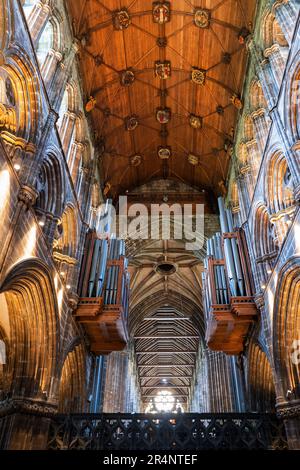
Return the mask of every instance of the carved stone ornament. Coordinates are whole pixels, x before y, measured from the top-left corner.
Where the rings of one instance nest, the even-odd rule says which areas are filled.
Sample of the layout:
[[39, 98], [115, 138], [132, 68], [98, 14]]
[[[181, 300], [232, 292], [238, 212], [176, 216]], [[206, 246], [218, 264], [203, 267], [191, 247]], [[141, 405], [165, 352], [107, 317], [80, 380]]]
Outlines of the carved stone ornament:
[[153, 20], [155, 23], [162, 24], [166, 23], [170, 21], [170, 2], [166, 2], [160, 3], [162, 2], [154, 2], [153, 4], [153, 8], [152, 12], [153, 16]]
[[134, 70], [129, 69], [122, 71], [120, 74], [120, 82], [122, 86], [128, 86], [132, 85], [135, 80], [135, 75], [133, 71]]
[[32, 207], [35, 203], [38, 196], [38, 194], [36, 190], [28, 186], [23, 186], [20, 190], [18, 196], [19, 201], [23, 202], [27, 207]]
[[130, 158], [130, 162], [131, 166], [136, 167], [137, 167], [141, 164], [142, 160], [142, 157], [139, 155], [135, 155]]
[[192, 114], [191, 114], [189, 119], [190, 125], [192, 128], [196, 129], [200, 129], [202, 126], [202, 118], [199, 116]]
[[231, 96], [230, 100], [232, 104], [233, 104], [236, 109], [241, 110], [243, 107], [243, 103], [241, 99], [236, 95], [232, 95], [234, 96]]
[[300, 400], [296, 400], [292, 402], [287, 404], [277, 405], [277, 416], [281, 419], [289, 419], [298, 418], [299, 420], [300, 414]]
[[168, 147], [159, 147], [158, 150], [158, 157], [163, 160], [166, 160], [170, 158], [171, 156], [171, 147], [167, 146]]
[[189, 154], [188, 156], [188, 160], [191, 165], [193, 166], [197, 166], [199, 163], [199, 157], [193, 154]]
[[199, 8], [195, 10], [194, 17], [194, 21], [196, 26], [202, 29], [208, 28], [210, 24], [210, 11], [206, 9]]
[[198, 85], [199, 85], [203, 86], [205, 82], [206, 74], [207, 73], [203, 70], [195, 67], [193, 67], [191, 75], [191, 80]]
[[163, 80], [165, 80], [171, 76], [171, 62], [169, 61], [156, 61], [155, 64], [155, 76]]
[[156, 114], [157, 121], [161, 124], [166, 124], [170, 121], [171, 117], [171, 109], [169, 108], [158, 108]]
[[126, 130], [131, 131], [135, 130], [138, 127], [139, 123], [138, 117], [136, 115], [132, 115], [125, 118], [125, 126]]
[[114, 12], [113, 13], [113, 25], [116, 30], [123, 30], [128, 28], [131, 23], [131, 18], [127, 10], [125, 9], [121, 9], [123, 10], [118, 10]]
[[90, 96], [88, 102], [86, 104], [85, 109], [87, 113], [90, 113], [95, 107], [97, 102], [95, 98], [92, 96]]

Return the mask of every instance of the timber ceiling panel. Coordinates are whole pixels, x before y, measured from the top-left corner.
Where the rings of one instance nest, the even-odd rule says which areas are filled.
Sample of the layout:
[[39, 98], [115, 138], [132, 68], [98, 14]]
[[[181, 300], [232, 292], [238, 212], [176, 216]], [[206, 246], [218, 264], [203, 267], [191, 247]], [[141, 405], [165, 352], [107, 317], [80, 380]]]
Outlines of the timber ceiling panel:
[[[110, 195], [114, 196], [142, 184], [152, 178], [168, 177], [177, 179], [198, 187], [216, 190], [220, 181], [226, 178], [230, 156], [226, 150], [231, 140], [241, 102], [237, 99], [232, 104], [232, 97], [239, 97], [242, 90], [246, 61], [246, 51], [244, 39], [252, 28], [256, 0], [174, 0], [169, 2], [159, 2], [157, 22], [153, 21], [154, 2], [143, 0], [83, 0], [79, 1], [67, 0], [73, 23], [74, 33], [81, 43], [80, 60], [87, 102], [91, 96], [96, 100], [89, 103], [93, 125], [102, 150], [101, 166], [104, 178], [111, 186]], [[155, 63], [165, 63], [162, 72], [168, 78], [161, 78], [155, 75]], [[157, 152], [160, 147], [171, 152], [168, 159], [160, 159]], [[201, 128], [192, 127], [190, 119], [193, 115], [200, 118], [193, 121]], [[198, 84], [191, 79], [194, 66], [198, 80]], [[164, 123], [159, 122], [157, 118], [158, 107], [164, 111], [159, 117]], [[165, 17], [164, 6], [171, 11]], [[127, 85], [121, 82], [124, 78], [128, 79]], [[128, 70], [127, 76], [121, 73]], [[131, 159], [136, 155], [142, 158]]]
[[[204, 324], [202, 312], [201, 279], [202, 261], [186, 250], [183, 242], [175, 240], [163, 241], [153, 241], [150, 245], [145, 244], [131, 261], [129, 269], [131, 280], [130, 313], [129, 320], [130, 334], [134, 342], [139, 377], [143, 401], [147, 403], [159, 390], [169, 390], [174, 396], [178, 396], [183, 404], [187, 402], [191, 378], [195, 371], [197, 355], [200, 341], [204, 339]], [[167, 271], [163, 272], [156, 268], [165, 264], [175, 267], [173, 274]]]

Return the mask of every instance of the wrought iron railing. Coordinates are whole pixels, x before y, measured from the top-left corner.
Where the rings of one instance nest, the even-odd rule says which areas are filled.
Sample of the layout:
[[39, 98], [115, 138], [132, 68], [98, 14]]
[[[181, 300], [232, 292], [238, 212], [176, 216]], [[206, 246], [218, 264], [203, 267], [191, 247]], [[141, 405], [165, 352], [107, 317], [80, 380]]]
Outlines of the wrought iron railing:
[[274, 414], [263, 414], [187, 414], [165, 415], [123, 414], [79, 415], [57, 416], [51, 420], [48, 447], [50, 449], [104, 450], [108, 451], [123, 450], [169, 450], [244, 449], [287, 449], [286, 437], [283, 423]]

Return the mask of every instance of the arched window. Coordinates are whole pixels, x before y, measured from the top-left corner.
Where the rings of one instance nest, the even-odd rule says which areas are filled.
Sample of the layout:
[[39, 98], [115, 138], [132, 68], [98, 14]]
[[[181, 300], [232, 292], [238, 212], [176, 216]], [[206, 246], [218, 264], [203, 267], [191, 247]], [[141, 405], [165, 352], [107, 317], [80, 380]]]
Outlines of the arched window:
[[57, 127], [60, 133], [60, 131], [61, 131], [63, 119], [65, 114], [69, 109], [69, 94], [67, 90], [65, 90], [62, 101], [60, 106], [59, 113], [59, 117], [57, 121]]
[[275, 225], [271, 223], [267, 209], [265, 205], [260, 205], [257, 210], [255, 217], [255, 234], [254, 241], [256, 260], [258, 267], [259, 275], [261, 286], [265, 284], [271, 273], [278, 252], [278, 248], [277, 244], [278, 236]]
[[37, 50], [37, 57], [41, 68], [44, 64], [47, 56], [49, 52], [53, 47], [54, 43], [54, 31], [52, 23], [48, 21], [44, 28], [44, 29], [39, 40]]
[[35, 5], [37, 0], [25, 0], [23, 3], [23, 8], [26, 19], [28, 20], [29, 17]]
[[267, 185], [266, 192], [268, 200], [269, 212], [271, 216], [271, 221], [274, 221], [278, 235], [278, 239], [279, 245], [281, 245], [285, 237], [292, 220], [295, 209], [294, 192], [294, 186], [291, 173], [284, 155], [280, 150], [272, 154], [268, 164], [266, 185]]

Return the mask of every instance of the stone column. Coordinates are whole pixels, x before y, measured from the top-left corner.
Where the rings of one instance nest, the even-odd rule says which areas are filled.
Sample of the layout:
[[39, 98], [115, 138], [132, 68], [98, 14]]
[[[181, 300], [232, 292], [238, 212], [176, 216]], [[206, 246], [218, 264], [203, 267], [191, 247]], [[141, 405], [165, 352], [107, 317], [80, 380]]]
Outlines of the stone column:
[[289, 449], [292, 450], [300, 450], [300, 400], [292, 400], [288, 402], [279, 402], [276, 407], [279, 418], [283, 419], [286, 431]]
[[28, 19], [28, 25], [34, 45], [37, 47], [38, 42], [41, 35], [43, 31], [44, 27], [48, 20], [51, 13], [51, 8], [48, 0], [41, 0], [35, 4], [32, 10]]
[[52, 80], [50, 89], [49, 94], [50, 100], [54, 109], [59, 113], [59, 108], [63, 98], [66, 88], [68, 81], [71, 76], [74, 63], [75, 57], [79, 50], [79, 45], [77, 40], [74, 40], [67, 54], [63, 58], [63, 59], [58, 65]]
[[62, 54], [58, 51], [53, 50], [55, 49], [50, 49], [47, 55], [44, 63], [42, 66], [41, 71], [44, 81], [45, 85], [50, 87], [55, 73], [58, 66], [62, 60]]
[[248, 152], [249, 158], [249, 163], [251, 167], [254, 183], [254, 187], [255, 187], [261, 164], [261, 155], [258, 148], [257, 142], [254, 138], [253, 140], [249, 141], [246, 142], [246, 147]]
[[67, 160], [69, 148], [71, 140], [75, 127], [76, 120], [78, 116], [76, 115], [78, 114], [68, 111], [64, 114], [59, 132], [61, 138], [62, 146]]
[[104, 396], [103, 413], [122, 413], [126, 412], [127, 391], [128, 367], [128, 352], [113, 352], [108, 356], [107, 365]]

